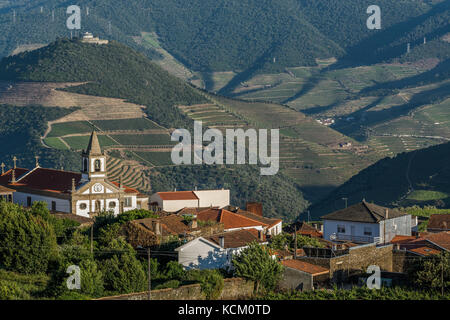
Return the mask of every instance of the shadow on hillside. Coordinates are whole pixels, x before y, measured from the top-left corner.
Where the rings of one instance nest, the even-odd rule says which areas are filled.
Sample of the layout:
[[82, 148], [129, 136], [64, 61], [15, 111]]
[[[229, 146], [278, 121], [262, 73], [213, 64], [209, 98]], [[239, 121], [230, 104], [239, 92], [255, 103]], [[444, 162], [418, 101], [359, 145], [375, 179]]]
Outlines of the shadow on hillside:
[[[408, 42], [413, 46], [418, 45], [423, 43], [423, 38], [412, 40], [402, 40], [402, 42], [396, 45], [390, 45], [399, 41], [428, 19], [436, 19], [439, 14], [446, 10], [450, 10], [450, 0], [447, 0], [435, 5], [427, 13], [396, 24], [386, 29], [380, 31], [369, 37], [364, 39], [352, 47], [347, 50], [347, 54], [342, 57], [339, 62], [329, 67], [329, 70], [334, 70], [363, 65], [368, 65], [378, 63], [388, 59], [400, 56], [406, 53], [406, 47]], [[425, 35], [429, 41], [448, 33], [448, 25]]]

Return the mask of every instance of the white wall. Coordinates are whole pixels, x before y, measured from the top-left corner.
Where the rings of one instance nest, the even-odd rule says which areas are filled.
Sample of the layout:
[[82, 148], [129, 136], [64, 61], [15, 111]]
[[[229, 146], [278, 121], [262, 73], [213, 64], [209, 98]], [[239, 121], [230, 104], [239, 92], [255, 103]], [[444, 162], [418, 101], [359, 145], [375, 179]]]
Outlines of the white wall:
[[47, 203], [47, 206], [50, 211], [52, 208], [52, 201], [56, 201], [56, 211], [64, 212], [66, 213], [70, 213], [70, 202], [71, 201], [62, 199], [32, 194], [25, 193], [21, 192], [15, 192], [13, 198], [14, 203], [15, 203], [19, 204], [23, 206], [27, 206], [27, 197], [30, 196], [31, 198], [32, 203], [38, 201], [43, 201]]
[[221, 248], [214, 246], [210, 243], [204, 239], [200, 237], [192, 241], [181, 247], [176, 249], [178, 252], [178, 262], [183, 265], [187, 269], [213, 269], [220, 268], [226, 264], [228, 260], [227, 256], [227, 252]]
[[269, 234], [274, 236], [280, 234], [282, 231], [282, 223], [280, 220], [280, 222], [269, 229], [268, 228]]
[[150, 197], [150, 203], [154, 202], [158, 203], [158, 207], [165, 211], [170, 212], [175, 212], [182, 209], [186, 207], [192, 207], [197, 208], [198, 206], [198, 200], [192, 199], [194, 200], [162, 200], [160, 196], [156, 193]]
[[200, 191], [193, 191], [195, 195], [199, 198], [199, 206], [202, 207], [210, 207], [210, 206], [214, 207], [218, 206], [220, 208], [230, 205], [230, 190], [202, 190]]
[[323, 235], [325, 240], [330, 240], [330, 235], [334, 233], [337, 234], [337, 225], [345, 225], [345, 233], [341, 234], [351, 236], [351, 226], [355, 226], [355, 231], [354, 236], [364, 236], [364, 228], [367, 227], [371, 228], [372, 233], [371, 237], [380, 237], [379, 229], [379, 225], [375, 223], [365, 223], [345, 221], [324, 220], [324, 233]]

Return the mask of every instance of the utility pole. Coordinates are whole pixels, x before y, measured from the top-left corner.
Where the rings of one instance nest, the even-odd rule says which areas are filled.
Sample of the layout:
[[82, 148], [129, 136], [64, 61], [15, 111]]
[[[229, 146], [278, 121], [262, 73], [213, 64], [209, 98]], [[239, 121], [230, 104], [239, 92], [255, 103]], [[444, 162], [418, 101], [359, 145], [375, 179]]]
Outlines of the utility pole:
[[442, 257], [441, 260], [441, 295], [444, 296], [444, 276], [443, 278], [444, 270], [444, 257]]
[[150, 247], [147, 248], [148, 267], [148, 300], [151, 300], [151, 264], [150, 251]]
[[297, 228], [295, 224], [294, 226], [294, 259], [298, 258], [297, 257]]
[[94, 224], [93, 222], [91, 226], [90, 239], [90, 245], [91, 255], [93, 255], [93, 228]]
[[348, 198], [346, 197], [345, 197], [341, 199], [345, 201], [345, 208], [347, 208], [347, 202]]

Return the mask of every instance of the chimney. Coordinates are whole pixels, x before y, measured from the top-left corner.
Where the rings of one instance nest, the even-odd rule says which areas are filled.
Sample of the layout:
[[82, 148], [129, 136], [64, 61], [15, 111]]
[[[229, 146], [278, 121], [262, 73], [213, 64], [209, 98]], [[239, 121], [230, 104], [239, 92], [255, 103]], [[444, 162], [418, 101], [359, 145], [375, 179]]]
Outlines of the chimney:
[[389, 209], [386, 208], [385, 212], [386, 220], [390, 219], [389, 218]]
[[190, 228], [192, 229], [196, 229], [198, 226], [197, 219], [195, 216], [189, 224]]
[[219, 236], [219, 244], [221, 248], [224, 248], [225, 244], [224, 236]]
[[263, 211], [262, 204], [257, 202], [247, 202], [246, 207], [246, 211], [250, 212], [254, 214], [262, 217], [263, 215]]
[[264, 241], [264, 235], [263, 230], [258, 230], [258, 238], [260, 241]]
[[161, 226], [159, 220], [156, 220], [154, 223], [154, 233], [157, 235], [161, 235]]

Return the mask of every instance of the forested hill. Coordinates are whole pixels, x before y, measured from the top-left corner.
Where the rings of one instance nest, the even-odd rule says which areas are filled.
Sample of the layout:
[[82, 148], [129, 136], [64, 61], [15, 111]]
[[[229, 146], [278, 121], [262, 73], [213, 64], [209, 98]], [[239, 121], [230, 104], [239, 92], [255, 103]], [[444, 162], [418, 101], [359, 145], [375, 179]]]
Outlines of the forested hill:
[[148, 115], [157, 122], [167, 127], [174, 127], [178, 125], [186, 125], [186, 119], [179, 111], [175, 105], [199, 103], [206, 100], [191, 87], [154, 64], [146, 57], [121, 44], [114, 41], [106, 45], [99, 45], [85, 44], [78, 40], [61, 39], [47, 46], [37, 50], [5, 58], [0, 63], [0, 80], [27, 81], [76, 82], [90, 82], [82, 86], [69, 88], [69, 90], [84, 94], [127, 99], [134, 103], [146, 105]]
[[[90, 31], [104, 38], [114, 39], [140, 50], [152, 58], [157, 58], [158, 54], [147, 47], [138, 45], [131, 37], [141, 35], [141, 31], [156, 32], [163, 47], [190, 68], [197, 71], [225, 71], [233, 70], [239, 72], [250, 70], [280, 71], [289, 66], [314, 65], [317, 58], [335, 57], [360, 63], [374, 63], [400, 57], [405, 53], [407, 43], [411, 43], [412, 50], [421, 49], [422, 55], [431, 56], [439, 55], [436, 50], [450, 51], [448, 47], [436, 46], [434, 41], [450, 31], [450, 0], [378, 0], [376, 4], [381, 8], [382, 30], [369, 30], [366, 25], [368, 6], [375, 4], [369, 0], [223, 0], [140, 0], [130, 1], [108, 0], [81, 0], [76, 3], [82, 8], [82, 31]], [[12, 7], [0, 8], [0, 56], [8, 55], [20, 44], [49, 43], [58, 36], [67, 36], [71, 33], [66, 27], [67, 15], [65, 11], [69, 3], [53, 0], [23, 1]], [[13, 8], [17, 14], [14, 23]], [[428, 42], [423, 46], [424, 36]]]
[[338, 188], [322, 201], [311, 207], [311, 214], [315, 217], [343, 208], [345, 204], [342, 198], [348, 198], [348, 206], [364, 199], [382, 205], [396, 205], [407, 206], [416, 204], [421, 205], [435, 205], [448, 206], [450, 202], [450, 188], [449, 184], [450, 178], [450, 142], [425, 149], [400, 154], [393, 158], [386, 158], [365, 169]]

